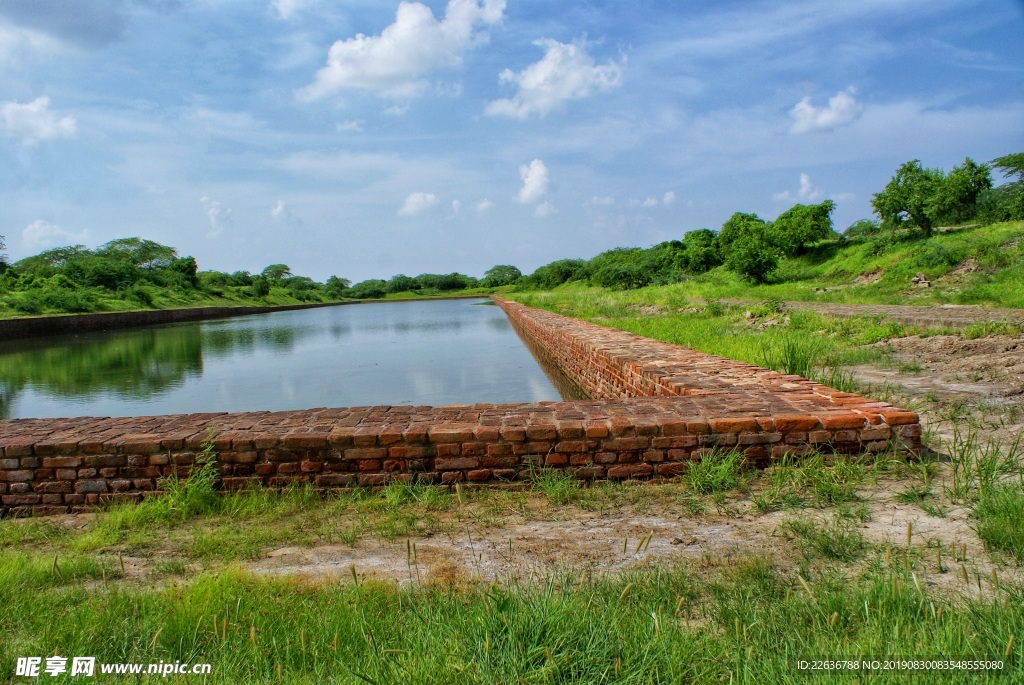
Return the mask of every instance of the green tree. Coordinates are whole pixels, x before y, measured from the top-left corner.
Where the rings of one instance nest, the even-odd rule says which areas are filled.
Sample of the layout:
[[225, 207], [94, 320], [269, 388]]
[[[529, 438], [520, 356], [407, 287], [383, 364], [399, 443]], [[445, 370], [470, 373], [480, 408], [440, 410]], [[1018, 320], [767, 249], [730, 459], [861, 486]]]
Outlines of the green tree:
[[174, 248], [160, 244], [154, 241], [133, 237], [111, 240], [96, 250], [96, 255], [104, 258], [123, 259], [136, 267], [149, 270], [167, 268], [177, 256], [177, 252]]
[[262, 276], [274, 282], [278, 282], [287, 277], [292, 275], [291, 268], [284, 264], [271, 264], [264, 268], [261, 273]]
[[270, 293], [271, 288], [269, 280], [263, 275], [252, 277], [252, 292], [255, 297], [262, 298], [266, 298]]
[[397, 274], [390, 279], [387, 283], [386, 289], [388, 293], [396, 293], [419, 290], [422, 286], [417, 279], [403, 274]]
[[991, 161], [992, 167], [998, 170], [1009, 178], [1016, 177], [1016, 180], [1000, 187], [999, 200], [1006, 220], [1024, 220], [1024, 152], [1020, 152], [1002, 156]]
[[775, 245], [787, 256], [797, 256], [803, 253], [809, 245], [834, 236], [831, 214], [835, 208], [833, 200], [826, 200], [820, 204], [810, 205], [798, 204], [782, 213], [771, 225], [770, 237]]
[[197, 263], [194, 257], [189, 256], [187, 257], [173, 259], [168, 266], [168, 270], [174, 273], [179, 274], [181, 279], [190, 286], [195, 287], [199, 285], [199, 280], [197, 274]]
[[960, 224], [973, 220], [977, 214], [977, 205], [980, 194], [992, 187], [992, 182], [989, 165], [978, 164], [968, 157], [962, 165], [953, 167], [940, 183], [933, 201], [933, 219], [944, 224]]
[[720, 237], [725, 233], [729, 239], [723, 243], [722, 251], [726, 266], [731, 270], [757, 283], [764, 283], [772, 272], [778, 267], [779, 251], [772, 239], [769, 227], [765, 221], [753, 214], [747, 214], [736, 212], [723, 226]]
[[[8, 265], [7, 260], [7, 254], [0, 252], [0, 274], [4, 273], [7, 269]], [[5, 237], [0, 234], [0, 251], [6, 248], [5, 241]]]
[[511, 265], [496, 265], [484, 272], [484, 278], [480, 283], [486, 287], [497, 287], [514, 284], [522, 275], [522, 272], [516, 267]]
[[690, 231], [684, 234], [682, 242], [685, 249], [685, 258], [687, 269], [694, 273], [703, 273], [723, 263], [718, 236], [711, 229], [703, 228]]
[[343, 297], [345, 293], [351, 285], [351, 280], [333, 275], [327, 279], [325, 284], [326, 290], [326, 294], [330, 297], [337, 299]]
[[933, 230], [933, 219], [936, 195], [943, 180], [942, 170], [923, 168], [919, 160], [913, 160], [903, 164], [881, 193], [874, 194], [871, 205], [882, 221], [883, 228], [896, 228], [908, 223], [922, 230], [926, 237], [931, 237]]

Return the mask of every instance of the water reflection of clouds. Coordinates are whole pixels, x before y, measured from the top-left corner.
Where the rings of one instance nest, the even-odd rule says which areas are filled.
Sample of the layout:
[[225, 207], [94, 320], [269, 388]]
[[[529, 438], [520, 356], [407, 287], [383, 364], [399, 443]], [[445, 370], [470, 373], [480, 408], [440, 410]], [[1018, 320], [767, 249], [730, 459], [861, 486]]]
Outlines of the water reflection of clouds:
[[241, 411], [388, 404], [451, 404], [559, 399], [528, 350], [524, 348], [500, 309], [449, 301], [355, 306], [309, 310], [198, 323], [0, 343], [0, 417], [32, 416], [172, 414], [200, 411]]

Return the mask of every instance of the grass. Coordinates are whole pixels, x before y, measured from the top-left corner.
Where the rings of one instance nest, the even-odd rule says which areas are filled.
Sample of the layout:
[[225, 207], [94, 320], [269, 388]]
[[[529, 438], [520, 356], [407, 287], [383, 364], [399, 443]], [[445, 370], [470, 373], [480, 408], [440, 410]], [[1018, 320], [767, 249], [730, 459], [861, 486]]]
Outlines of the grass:
[[[1024, 590], [1013, 582], [968, 578], [968, 587], [984, 581], [984, 594], [933, 592], [925, 582], [929, 574], [957, 567], [957, 552], [934, 550], [923, 542], [897, 555], [867, 543], [857, 524], [869, 518], [857, 489], [894, 476], [907, 484], [896, 500], [918, 497], [935, 479], [934, 468], [889, 454], [863, 458], [811, 455], [781, 462], [764, 471], [747, 470], [737, 453], [713, 452], [673, 483], [586, 484], [551, 469], [537, 469], [527, 489], [454, 489], [395, 483], [376, 491], [356, 489], [325, 494], [303, 487], [235, 492], [209, 498], [209, 476], [167, 484], [169, 497], [102, 511], [83, 531], [40, 520], [0, 522], [0, 680], [12, 677], [16, 657], [28, 655], [95, 655], [100, 663], [176, 661], [213, 664], [212, 682], [378, 683], [517, 682], [642, 683], [795, 682], [807, 678], [796, 669], [797, 658], [947, 655], [1008, 660], [1009, 669], [1021, 669], [1019, 638], [1024, 634]], [[586, 511], [703, 515], [708, 500], [732, 508], [760, 495], [772, 503], [822, 507], [820, 515], [788, 515], [778, 527], [804, 559], [795, 569], [777, 560], [744, 556], [640, 560], [618, 573], [566, 568], [485, 582], [464, 572], [417, 575], [405, 586], [373, 580], [358, 573], [298, 579], [257, 574], [238, 564], [278, 545], [357, 544], [366, 538], [416, 540], [437, 532], [464, 535], [465, 525], [503, 526], [511, 514], [523, 520], [575, 518]], [[1021, 488], [979, 475], [975, 514], [980, 538], [1020, 562]], [[143, 582], [123, 571], [122, 554], [149, 561]], [[978, 454], [963, 459], [986, 465], [985, 445], [964, 439]], [[899, 674], [875, 673], [872, 682], [905, 682]], [[950, 682], [973, 682], [979, 674], [953, 673]], [[410, 571], [418, 563], [410, 543]]]

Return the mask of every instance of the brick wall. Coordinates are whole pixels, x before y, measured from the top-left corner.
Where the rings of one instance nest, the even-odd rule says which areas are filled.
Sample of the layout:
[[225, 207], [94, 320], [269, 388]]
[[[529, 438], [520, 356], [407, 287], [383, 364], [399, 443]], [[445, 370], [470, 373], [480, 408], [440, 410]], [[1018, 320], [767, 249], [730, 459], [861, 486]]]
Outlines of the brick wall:
[[187, 474], [205, 440], [212, 436], [225, 490], [258, 483], [275, 488], [297, 480], [326, 488], [356, 485], [376, 486], [392, 481], [438, 483], [507, 481], [523, 478], [531, 468], [543, 466], [568, 470], [582, 478], [613, 479], [676, 475], [712, 448], [740, 449], [757, 462], [819, 448], [848, 452], [883, 450], [895, 439], [906, 450], [920, 449], [918, 415], [886, 404], [782, 374], [582, 322], [496, 298], [522, 336], [594, 399], [564, 402], [436, 407], [388, 406], [272, 412], [203, 414], [121, 418], [22, 419], [0, 421], [0, 515], [52, 514], [87, 509], [104, 500], [137, 500], [159, 489], [161, 477]]

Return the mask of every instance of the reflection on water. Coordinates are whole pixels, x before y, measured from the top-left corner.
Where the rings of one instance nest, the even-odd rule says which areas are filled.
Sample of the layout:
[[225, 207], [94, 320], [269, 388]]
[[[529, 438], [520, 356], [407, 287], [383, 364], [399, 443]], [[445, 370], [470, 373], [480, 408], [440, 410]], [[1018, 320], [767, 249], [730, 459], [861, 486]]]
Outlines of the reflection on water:
[[430, 301], [342, 306], [148, 328], [0, 342], [0, 417], [99, 415], [131, 415], [390, 404], [438, 404], [558, 400], [560, 395], [497, 307], [478, 306], [474, 301]]

